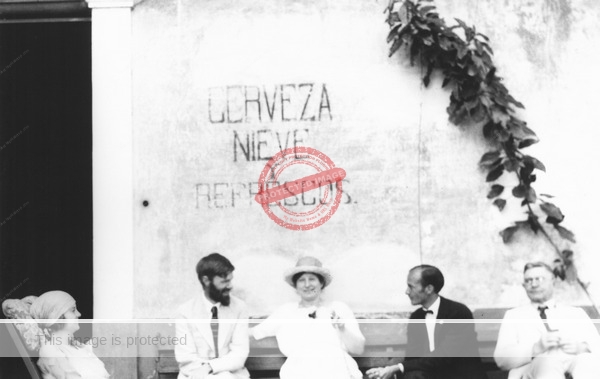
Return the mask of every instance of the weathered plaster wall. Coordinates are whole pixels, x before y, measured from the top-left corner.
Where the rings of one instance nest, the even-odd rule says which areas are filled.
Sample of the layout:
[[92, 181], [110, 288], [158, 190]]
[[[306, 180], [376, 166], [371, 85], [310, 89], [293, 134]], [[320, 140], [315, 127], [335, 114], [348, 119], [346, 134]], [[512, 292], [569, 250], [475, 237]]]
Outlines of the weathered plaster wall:
[[[201, 255], [219, 250], [234, 262], [236, 293], [248, 301], [252, 314], [264, 314], [295, 295], [280, 276], [302, 254], [314, 254], [333, 270], [335, 278], [326, 295], [347, 302], [358, 312], [410, 308], [404, 292], [405, 273], [412, 266], [422, 261], [438, 265], [447, 276], [446, 295], [475, 307], [514, 304], [524, 299], [519, 283], [522, 264], [531, 259], [553, 260], [551, 248], [541, 240], [518, 234], [516, 243], [503, 245], [498, 233], [512, 218], [499, 214], [485, 197], [488, 189], [476, 164], [486, 148], [478, 131], [466, 132], [448, 124], [446, 110], [448, 95], [435, 80], [430, 89], [421, 88], [419, 67], [413, 67], [402, 57], [387, 58], [387, 29], [382, 12], [388, 1], [171, 1], [145, 0], [133, 10], [134, 187], [135, 191], [135, 317], [168, 317], [174, 308], [200, 290], [193, 267]], [[440, 12], [449, 18], [460, 17], [491, 37], [500, 71], [514, 95], [526, 105], [526, 118], [543, 141], [529, 150], [547, 164], [548, 175], [540, 175], [538, 189], [555, 195], [580, 243], [574, 246], [583, 275], [591, 280], [598, 237], [590, 216], [598, 211], [592, 192], [599, 176], [592, 166], [598, 161], [596, 121], [599, 115], [594, 93], [600, 83], [600, 76], [593, 71], [594, 53], [588, 46], [598, 46], [598, 5], [592, 2], [563, 0], [546, 2], [461, 0], [439, 3]], [[343, 203], [330, 221], [316, 229], [302, 232], [286, 230], [272, 222], [248, 193], [267, 161], [245, 157], [233, 136], [256, 136], [260, 129], [267, 155], [275, 153], [288, 135], [324, 152], [348, 172]], [[242, 118], [240, 123], [219, 122], [223, 107], [219, 93], [228, 86], [257, 86], [272, 96], [277, 85], [315, 83], [315, 88], [326, 86], [329, 105], [315, 121], [285, 121], [278, 115], [272, 122], [262, 106], [262, 121], [253, 107], [246, 117], [239, 102], [232, 104], [233, 119]], [[565, 285], [561, 295], [572, 302], [582, 300], [576, 289]], [[291, 101], [291, 112], [300, 112], [301, 99]], [[209, 113], [209, 97], [218, 105]], [[215, 199], [215, 188], [226, 195]]]

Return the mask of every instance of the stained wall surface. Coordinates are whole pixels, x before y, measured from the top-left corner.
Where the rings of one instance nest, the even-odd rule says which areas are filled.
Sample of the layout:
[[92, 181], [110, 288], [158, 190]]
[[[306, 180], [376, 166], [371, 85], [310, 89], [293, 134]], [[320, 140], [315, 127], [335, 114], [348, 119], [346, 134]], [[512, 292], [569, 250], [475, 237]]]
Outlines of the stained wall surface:
[[[462, 130], [447, 122], [448, 92], [441, 89], [439, 77], [426, 89], [420, 83], [421, 68], [411, 65], [403, 54], [389, 59], [384, 11], [387, 1], [273, 1], [145, 0], [133, 8], [133, 62], [135, 307], [135, 317], [169, 317], [177, 306], [200, 291], [194, 266], [202, 255], [218, 250], [235, 264], [235, 293], [246, 300], [253, 315], [267, 314], [284, 301], [296, 299], [293, 290], [282, 281], [282, 274], [302, 255], [317, 255], [332, 271], [335, 279], [324, 295], [347, 302], [357, 313], [411, 309], [404, 292], [407, 269], [421, 262], [435, 264], [446, 274], [447, 284], [443, 294], [474, 307], [516, 305], [525, 299], [519, 283], [522, 265], [532, 259], [554, 260], [552, 248], [541, 238], [518, 233], [513, 244], [503, 244], [498, 232], [522, 215], [514, 204], [500, 214], [486, 197], [488, 186], [476, 163], [487, 148], [479, 130]], [[565, 225], [575, 231], [578, 241], [574, 248], [582, 277], [593, 282], [590, 288], [594, 293], [593, 268], [599, 262], [594, 250], [599, 241], [592, 218], [600, 210], [592, 194], [599, 178], [594, 164], [599, 161], [595, 123], [600, 116], [595, 93], [600, 83], [600, 75], [593, 69], [594, 51], [600, 39], [597, 23], [600, 6], [591, 1], [458, 1], [440, 2], [439, 11], [450, 22], [457, 16], [490, 37], [499, 70], [512, 94], [526, 105], [523, 115], [542, 140], [529, 150], [546, 164], [548, 173], [539, 175], [538, 192], [552, 193], [567, 216]], [[347, 171], [340, 207], [328, 222], [308, 231], [289, 230], [274, 223], [253, 199], [258, 190], [258, 178], [271, 155], [297, 144], [318, 149]], [[572, 302], [586, 301], [575, 286], [561, 285], [560, 296]], [[286, 200], [291, 209], [316, 199], [316, 191]]]

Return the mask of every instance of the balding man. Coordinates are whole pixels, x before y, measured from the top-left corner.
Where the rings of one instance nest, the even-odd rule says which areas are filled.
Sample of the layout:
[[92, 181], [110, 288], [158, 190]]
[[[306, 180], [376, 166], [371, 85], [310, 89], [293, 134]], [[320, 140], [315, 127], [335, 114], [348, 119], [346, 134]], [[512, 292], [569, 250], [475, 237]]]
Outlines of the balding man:
[[[439, 293], [444, 284], [444, 277], [438, 268], [428, 265], [419, 265], [411, 269], [408, 275], [406, 292], [412, 304], [421, 306], [411, 314], [410, 318], [412, 322], [408, 324], [407, 333], [407, 356], [403, 363], [385, 367], [371, 369], [366, 372], [370, 379], [388, 379], [396, 375], [400, 378], [409, 379], [487, 379], [481, 363], [477, 346], [477, 337], [474, 329], [473, 316], [471, 312], [464, 304], [441, 297]], [[465, 322], [451, 323], [442, 320], [464, 320]]]

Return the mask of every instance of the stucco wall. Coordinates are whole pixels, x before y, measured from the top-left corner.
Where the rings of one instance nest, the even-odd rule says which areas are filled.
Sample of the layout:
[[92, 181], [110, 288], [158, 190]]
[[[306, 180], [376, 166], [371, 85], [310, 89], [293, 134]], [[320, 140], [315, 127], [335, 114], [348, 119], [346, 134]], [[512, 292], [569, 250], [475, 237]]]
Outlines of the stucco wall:
[[[357, 312], [404, 310], [410, 306], [404, 294], [406, 270], [420, 262], [436, 264], [448, 277], [444, 294], [473, 306], [513, 306], [525, 298], [518, 283], [523, 262], [533, 259], [553, 260], [552, 250], [542, 239], [518, 234], [515, 242], [505, 246], [497, 233], [519, 213], [513, 207], [500, 214], [485, 197], [488, 187], [476, 164], [486, 148], [479, 131], [465, 131], [448, 124], [446, 110], [449, 94], [441, 89], [437, 78], [427, 90], [420, 85], [420, 71], [401, 56], [389, 58], [383, 12], [388, 1], [185, 1], [145, 0], [133, 10], [133, 65], [134, 175], [135, 317], [168, 317], [175, 307], [200, 291], [193, 267], [201, 256], [215, 250], [224, 254], [235, 264], [235, 292], [249, 303], [252, 314], [265, 314], [295, 295], [280, 277], [303, 254], [317, 255], [336, 276], [326, 295], [346, 302]], [[592, 194], [599, 175], [593, 164], [599, 161], [595, 123], [599, 116], [594, 93], [600, 83], [600, 76], [593, 68], [593, 47], [598, 45], [598, 5], [590, 1], [548, 1], [544, 2], [461, 0], [437, 4], [443, 16], [461, 18], [491, 38], [500, 72], [514, 95], [527, 106], [526, 119], [543, 141], [529, 150], [547, 164], [548, 174], [539, 175], [538, 191], [552, 193], [568, 218], [564, 224], [576, 232], [579, 243], [574, 246], [583, 279], [591, 280], [598, 262], [595, 252], [599, 240], [591, 217], [599, 210]], [[298, 143], [321, 150], [347, 172], [342, 205], [327, 223], [310, 231], [291, 231], [276, 225], [250, 197], [266, 161], [259, 158], [275, 154], [286, 141], [291, 148], [295, 132]], [[269, 112], [268, 101], [288, 83], [292, 98], [285, 111]], [[252, 102], [248, 112], [236, 96], [257, 89], [263, 92], [261, 114]], [[300, 119], [306, 97], [299, 91], [302, 83], [313, 83], [316, 104], [309, 103], [305, 121]], [[243, 151], [245, 137], [265, 140], [261, 156]], [[583, 301], [576, 288], [563, 285], [561, 296], [573, 302]], [[231, 115], [229, 123], [222, 95], [232, 88]]]

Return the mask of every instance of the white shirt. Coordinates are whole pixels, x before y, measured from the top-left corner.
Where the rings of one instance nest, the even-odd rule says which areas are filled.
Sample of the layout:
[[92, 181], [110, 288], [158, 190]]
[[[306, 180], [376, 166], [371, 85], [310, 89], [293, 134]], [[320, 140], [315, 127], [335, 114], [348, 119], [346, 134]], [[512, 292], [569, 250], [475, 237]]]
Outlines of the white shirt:
[[439, 315], [440, 298], [439, 296], [429, 308], [422, 308], [426, 311], [431, 311], [434, 313], [426, 313], [425, 318], [425, 322], [428, 336], [430, 352], [433, 352], [435, 349], [434, 335], [437, 316]]
[[[519, 377], [521, 370], [513, 370], [523, 367], [532, 361], [532, 348], [547, 331], [538, 309], [543, 304], [531, 303], [531, 304], [512, 309], [507, 311], [502, 322], [494, 355], [495, 361], [502, 370], [512, 370], [508, 378]], [[596, 328], [582, 308], [558, 305], [549, 300], [545, 305], [549, 307], [546, 311], [548, 325], [552, 329], [573, 339], [586, 342], [591, 352], [596, 353], [600, 352], [600, 336]]]

